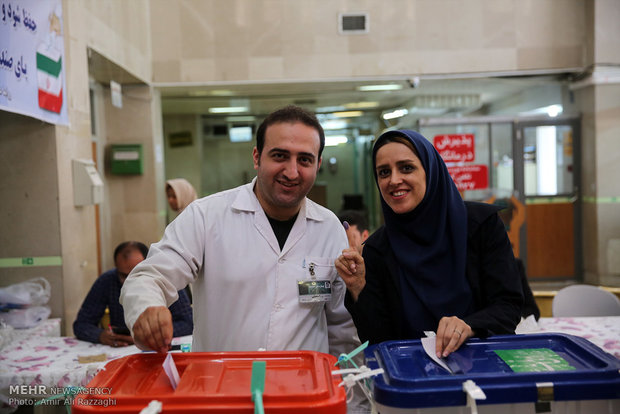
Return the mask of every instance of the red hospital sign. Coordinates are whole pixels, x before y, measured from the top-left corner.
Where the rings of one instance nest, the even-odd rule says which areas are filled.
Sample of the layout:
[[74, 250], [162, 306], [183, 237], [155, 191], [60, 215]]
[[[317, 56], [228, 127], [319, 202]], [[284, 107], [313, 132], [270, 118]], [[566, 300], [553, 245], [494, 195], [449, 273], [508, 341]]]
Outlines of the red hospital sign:
[[433, 144], [446, 163], [471, 162], [475, 160], [474, 134], [447, 134], [443, 135], [437, 135], [434, 137]]
[[488, 188], [488, 167], [485, 165], [470, 165], [464, 166], [448, 167], [448, 171], [453, 179], [459, 191], [483, 189]]

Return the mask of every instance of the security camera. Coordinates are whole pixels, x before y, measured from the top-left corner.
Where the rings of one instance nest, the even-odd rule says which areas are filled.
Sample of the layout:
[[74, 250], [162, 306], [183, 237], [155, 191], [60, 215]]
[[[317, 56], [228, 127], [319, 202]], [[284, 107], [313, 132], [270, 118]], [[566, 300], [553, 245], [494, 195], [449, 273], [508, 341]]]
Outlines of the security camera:
[[420, 78], [416, 76], [407, 79], [407, 83], [409, 84], [410, 88], [414, 89], [419, 87], [420, 82]]

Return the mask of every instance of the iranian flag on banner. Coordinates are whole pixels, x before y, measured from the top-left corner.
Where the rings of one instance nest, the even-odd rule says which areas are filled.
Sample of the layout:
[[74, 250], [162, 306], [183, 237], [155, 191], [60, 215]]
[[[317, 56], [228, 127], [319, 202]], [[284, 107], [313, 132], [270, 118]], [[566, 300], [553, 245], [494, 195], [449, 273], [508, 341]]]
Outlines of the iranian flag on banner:
[[36, 56], [38, 87], [38, 95], [39, 107], [53, 112], [60, 113], [62, 105], [62, 79], [61, 75], [62, 69], [62, 57], [59, 51], [54, 48], [47, 48], [43, 43], [37, 50]]

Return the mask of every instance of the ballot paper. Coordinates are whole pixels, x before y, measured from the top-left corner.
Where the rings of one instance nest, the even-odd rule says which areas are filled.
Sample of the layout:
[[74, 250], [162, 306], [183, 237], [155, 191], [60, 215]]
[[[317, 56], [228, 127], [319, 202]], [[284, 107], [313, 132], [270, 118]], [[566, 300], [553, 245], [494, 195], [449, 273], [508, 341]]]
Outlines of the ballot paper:
[[537, 332], [541, 330], [536, 320], [534, 315], [530, 315], [526, 318], [521, 318], [521, 322], [517, 326], [515, 330], [515, 334], [525, 334], [530, 333]]
[[164, 361], [162, 365], [166, 374], [169, 379], [173, 389], [176, 389], [180, 380], [180, 377], [175, 363], [172, 356], [172, 353], [168, 353], [168, 354]]
[[446, 363], [443, 358], [438, 358], [435, 353], [436, 345], [436, 336], [431, 336], [429, 337], [421, 338], [421, 341], [423, 348], [428, 356], [434, 361], [449, 372], [453, 373], [452, 371]]

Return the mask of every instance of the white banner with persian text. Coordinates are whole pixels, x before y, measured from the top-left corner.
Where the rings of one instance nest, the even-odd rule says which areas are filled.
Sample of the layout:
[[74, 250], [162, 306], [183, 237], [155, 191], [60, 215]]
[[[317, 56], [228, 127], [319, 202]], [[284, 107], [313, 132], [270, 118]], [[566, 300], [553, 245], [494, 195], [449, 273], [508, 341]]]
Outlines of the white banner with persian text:
[[54, 124], [68, 125], [66, 83], [65, 78], [66, 66], [64, 51], [62, 9], [61, 0], [0, 0], [0, 109], [36, 118]]

